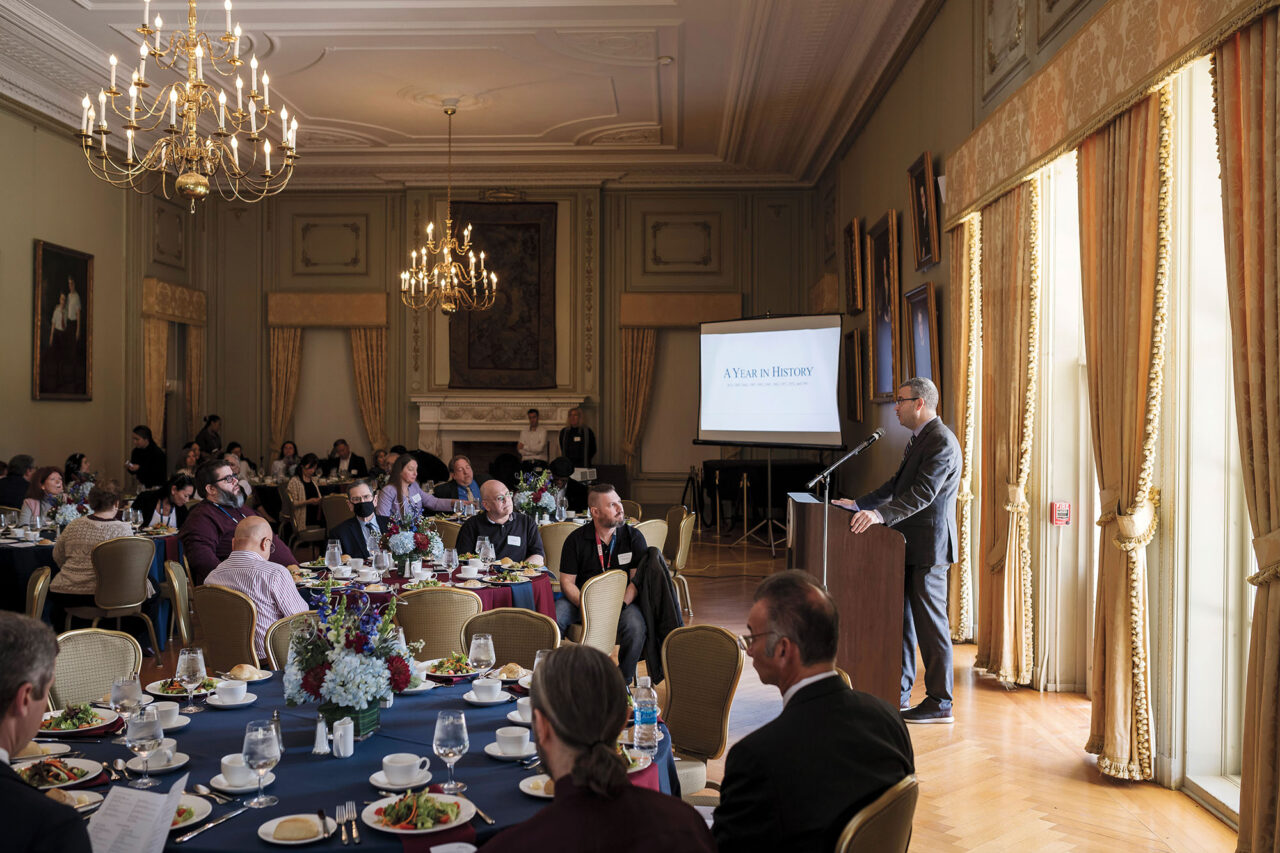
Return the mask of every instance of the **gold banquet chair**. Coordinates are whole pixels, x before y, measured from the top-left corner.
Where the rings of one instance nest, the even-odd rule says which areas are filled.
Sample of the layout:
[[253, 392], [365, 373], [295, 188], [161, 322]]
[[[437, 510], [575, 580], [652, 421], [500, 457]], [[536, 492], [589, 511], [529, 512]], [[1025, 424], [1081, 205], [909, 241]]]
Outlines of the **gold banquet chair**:
[[891, 787], [871, 803], [858, 812], [845, 827], [837, 842], [836, 853], [903, 853], [907, 851], [912, 833], [912, 824], [919, 793], [917, 776], [909, 775]]
[[460, 646], [463, 625], [483, 609], [482, 601], [477, 594], [469, 590], [446, 587], [438, 587], [405, 592], [397, 605], [394, 620], [404, 631], [407, 642], [423, 641], [423, 648], [414, 655], [418, 660], [434, 660], [455, 651], [466, 653], [467, 649]]
[[26, 615], [37, 620], [42, 620], [52, 572], [50, 567], [43, 566], [36, 569], [29, 578], [26, 591], [25, 608]]
[[689, 513], [684, 505], [674, 505], [667, 510], [665, 517], [667, 524], [667, 535], [665, 541], [659, 545], [663, 555], [670, 566], [674, 564], [678, 551], [682, 523]]
[[240, 591], [214, 584], [204, 584], [196, 587], [194, 593], [195, 612], [202, 628], [203, 638], [201, 646], [207, 671], [211, 673], [220, 671], [225, 672], [240, 664], [247, 663], [259, 668], [259, 659], [256, 653], [254, 639], [257, 616], [256, 607], [251, 599]]
[[171, 560], [164, 563], [166, 580], [161, 587], [161, 592], [170, 602], [172, 612], [169, 638], [171, 642], [176, 632], [184, 647], [194, 639], [190, 620], [191, 610], [189, 579], [185, 567], [180, 563]]
[[435, 521], [436, 532], [440, 535], [444, 548], [447, 550], [456, 548], [456, 544], [461, 525], [456, 522], [445, 520]]
[[680, 522], [678, 544], [675, 559], [670, 562], [671, 577], [677, 592], [677, 602], [687, 625], [692, 619], [691, 597], [687, 578], [684, 574], [692, 548], [692, 540], [697, 521], [697, 513], [690, 513]]
[[637, 501], [622, 498], [621, 503], [626, 517], [629, 521], [638, 522], [643, 518], [643, 512], [641, 504]]
[[287, 484], [280, 484], [277, 488], [281, 503], [278, 536], [285, 541], [291, 551], [302, 545], [318, 546], [327, 540], [327, 532], [324, 527], [316, 526], [305, 526], [298, 528], [294, 521], [294, 504], [288, 492]]
[[319, 614], [311, 610], [287, 616], [275, 621], [267, 628], [264, 640], [270, 670], [278, 671], [283, 670], [287, 662], [290, 645], [295, 632], [307, 626], [313, 628], [318, 624]]
[[581, 587], [581, 624], [571, 624], [567, 637], [571, 641], [595, 648], [611, 656], [617, 644], [617, 627], [628, 581], [628, 573], [616, 569], [591, 577]]
[[148, 573], [155, 555], [155, 547], [152, 541], [143, 537], [129, 536], [104, 541], [95, 546], [90, 554], [97, 580], [93, 606], [68, 607], [65, 629], [70, 629], [72, 617], [91, 620], [91, 627], [96, 628], [103, 618], [115, 618], [118, 630], [123, 616], [135, 616], [142, 619], [146, 625], [152, 649], [158, 653], [160, 648], [152, 619], [141, 609], [147, 598]]
[[667, 537], [668, 529], [668, 522], [664, 519], [650, 519], [634, 525], [634, 529], [642, 534], [648, 546], [656, 546], [661, 550]]
[[541, 649], [555, 649], [560, 643], [560, 633], [556, 621], [542, 614], [521, 607], [503, 607], [482, 612], [472, 617], [463, 625], [461, 638], [462, 649], [469, 650], [472, 637], [476, 634], [487, 633], [492, 636], [495, 654], [495, 666], [502, 666], [512, 661], [527, 669], [532, 669], [537, 651]]
[[57, 636], [58, 654], [54, 668], [54, 681], [49, 694], [49, 704], [52, 710], [61, 710], [73, 704], [101, 701], [110, 694], [113, 681], [119, 677], [139, 673], [143, 660], [142, 649], [136, 639], [124, 632], [90, 628], [69, 631]]
[[563, 548], [566, 539], [574, 530], [578, 529], [578, 525], [572, 522], [559, 522], [540, 526], [539, 531], [542, 541], [545, 554], [545, 564], [551, 574], [552, 585], [554, 590], [559, 591], [560, 587], [559, 583], [560, 565]]
[[682, 796], [688, 797], [707, 787], [719, 790], [719, 785], [707, 781], [707, 762], [720, 757], [726, 748], [729, 713], [742, 670], [744, 656], [735, 635], [717, 626], [699, 625], [674, 629], [662, 644], [662, 659], [667, 686], [666, 702], [661, 714], [671, 735]]
[[331, 494], [322, 496], [321, 503], [321, 510], [326, 530], [326, 535], [332, 538], [334, 530], [340, 523], [355, 516], [346, 495], [342, 494]]

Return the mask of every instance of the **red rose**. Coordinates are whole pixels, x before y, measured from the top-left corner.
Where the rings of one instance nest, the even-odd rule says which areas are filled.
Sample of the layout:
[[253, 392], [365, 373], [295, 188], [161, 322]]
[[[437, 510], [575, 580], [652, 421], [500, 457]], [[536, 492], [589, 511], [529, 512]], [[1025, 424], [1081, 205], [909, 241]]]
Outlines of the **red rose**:
[[332, 665], [327, 662], [313, 668], [304, 674], [301, 686], [304, 692], [316, 699], [321, 699], [320, 688], [326, 676]]
[[344, 644], [346, 648], [351, 650], [358, 654], [363, 653], [366, 643], [366, 638], [363, 634], [357, 633], [347, 636]]
[[390, 684], [393, 692], [398, 693], [407, 688], [411, 681], [411, 671], [406, 661], [400, 656], [396, 655], [387, 657], [386, 661], [390, 677]]
[[431, 547], [429, 536], [427, 534], [414, 532], [414, 540], [415, 548], [420, 551], [429, 551]]

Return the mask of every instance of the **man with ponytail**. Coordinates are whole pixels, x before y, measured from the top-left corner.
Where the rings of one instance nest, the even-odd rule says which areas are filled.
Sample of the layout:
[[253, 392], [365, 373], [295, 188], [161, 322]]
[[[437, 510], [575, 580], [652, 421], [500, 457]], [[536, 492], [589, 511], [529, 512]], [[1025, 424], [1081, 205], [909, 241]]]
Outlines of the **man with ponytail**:
[[530, 692], [538, 754], [554, 784], [554, 800], [533, 818], [505, 830], [484, 846], [485, 853], [550, 849], [560, 853], [574, 853], [606, 849], [613, 853], [664, 851], [715, 851], [715, 845], [704, 821], [692, 807], [674, 797], [630, 784], [626, 765], [616, 750], [616, 739], [629, 718], [626, 690], [619, 670], [605, 654], [584, 645], [564, 645], [548, 654], [534, 672]]

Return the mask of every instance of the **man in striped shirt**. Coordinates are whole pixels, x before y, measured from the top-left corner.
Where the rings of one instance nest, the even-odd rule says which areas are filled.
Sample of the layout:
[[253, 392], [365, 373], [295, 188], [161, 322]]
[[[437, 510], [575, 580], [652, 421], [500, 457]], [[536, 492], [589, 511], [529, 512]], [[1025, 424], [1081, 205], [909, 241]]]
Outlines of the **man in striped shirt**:
[[259, 656], [265, 656], [265, 636], [267, 628], [274, 622], [282, 618], [309, 610], [308, 605], [298, 593], [288, 569], [270, 560], [275, 545], [273, 534], [267, 522], [259, 516], [249, 516], [238, 522], [235, 528], [230, 555], [211, 572], [205, 582], [230, 588], [242, 592], [252, 600], [257, 610], [257, 621], [255, 627], [255, 647]]

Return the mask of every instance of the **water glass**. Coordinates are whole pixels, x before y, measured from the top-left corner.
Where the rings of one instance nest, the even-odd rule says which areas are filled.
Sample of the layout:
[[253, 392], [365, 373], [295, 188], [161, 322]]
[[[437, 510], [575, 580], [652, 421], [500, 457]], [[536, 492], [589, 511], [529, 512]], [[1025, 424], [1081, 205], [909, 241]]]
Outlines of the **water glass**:
[[477, 547], [477, 552], [479, 556], [486, 568], [495, 560], [495, 550], [492, 544], [487, 537], [481, 537], [478, 542]]
[[341, 556], [342, 555], [341, 546], [331, 539], [325, 554], [325, 563], [330, 573], [341, 567], [342, 563]]
[[373, 568], [378, 571], [380, 575], [384, 575], [392, 568], [393, 564], [392, 556], [389, 552], [379, 550], [373, 556]]
[[149, 757], [161, 746], [163, 738], [163, 730], [154, 708], [144, 707], [130, 717], [126, 731], [126, 746], [143, 760], [143, 777], [128, 783], [130, 787], [142, 789], [153, 787], [160, 783], [149, 777]]
[[442, 791], [447, 794], [456, 795], [468, 789], [466, 783], [458, 782], [454, 780], [454, 767], [457, 762], [469, 749], [469, 742], [464, 711], [445, 710], [438, 713], [433, 740], [433, 751], [449, 768], [449, 782], [442, 786]]
[[179, 711], [184, 714], [190, 714], [202, 712], [202, 708], [194, 704], [193, 693], [203, 682], [207, 676], [202, 650], [198, 647], [191, 647], [180, 650], [175, 676], [178, 681], [187, 689], [187, 706]]
[[533, 666], [533, 670], [536, 671], [539, 666], [550, 653], [551, 649], [540, 649], [536, 651]]
[[494, 667], [496, 659], [492, 636], [486, 633], [478, 633], [473, 636], [469, 647], [468, 661], [472, 667], [484, 674]]
[[263, 808], [275, 805], [279, 802], [278, 797], [263, 795], [263, 780], [267, 772], [279, 763], [280, 757], [279, 743], [274, 726], [270, 720], [251, 721], [247, 726], [242, 751], [245, 764], [258, 774], [258, 794], [243, 804], [252, 808]]
[[[110, 694], [110, 704], [113, 710], [125, 718], [126, 724], [130, 716], [142, 707], [143, 695], [139, 677], [136, 673], [116, 678], [113, 682]], [[128, 745], [128, 739], [125, 734], [112, 739], [112, 743], [120, 745]]]
[[443, 567], [447, 572], [451, 574], [457, 570], [460, 563], [458, 553], [455, 547], [444, 550]]

